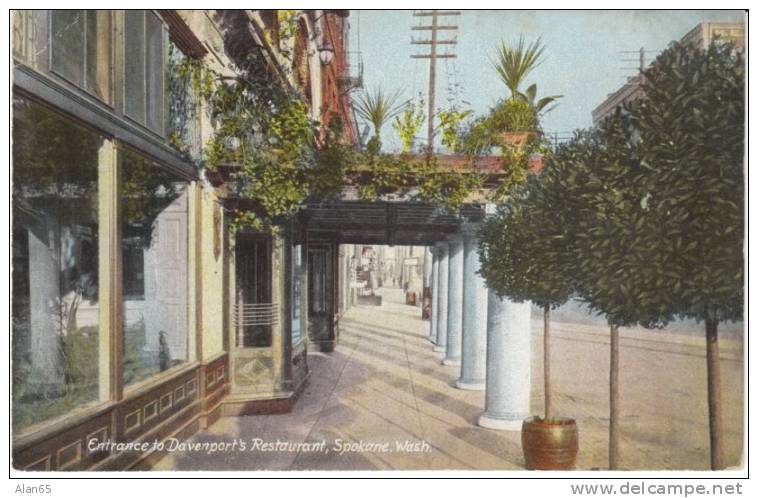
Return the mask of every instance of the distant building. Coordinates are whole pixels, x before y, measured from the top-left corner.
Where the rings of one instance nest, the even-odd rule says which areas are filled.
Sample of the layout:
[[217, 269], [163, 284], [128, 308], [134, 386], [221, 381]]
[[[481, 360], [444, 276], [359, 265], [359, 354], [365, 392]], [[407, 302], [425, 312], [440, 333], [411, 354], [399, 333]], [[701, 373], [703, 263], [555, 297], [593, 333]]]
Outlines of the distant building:
[[612, 114], [617, 108], [625, 103], [635, 101], [644, 95], [642, 87], [644, 81], [643, 74], [628, 79], [626, 84], [616, 91], [608, 96], [603, 102], [592, 111], [593, 125], [597, 125], [604, 119]]
[[711, 42], [717, 38], [725, 42], [729, 42], [733, 43], [740, 48], [744, 48], [745, 34], [745, 27], [743, 23], [715, 22], [701, 22], [696, 26], [681, 39], [681, 43], [692, 43], [701, 48], [706, 48]]
[[[733, 43], [740, 48], [744, 48], [745, 30], [744, 23], [726, 22], [701, 22], [680, 39], [681, 43], [691, 43], [700, 48], [706, 48], [715, 39]], [[635, 101], [644, 95], [642, 87], [644, 82], [644, 77], [641, 73], [636, 76], [629, 78], [626, 84], [611, 94], [599, 105], [592, 112], [593, 125], [596, 125], [614, 112], [616, 108], [626, 103]]]

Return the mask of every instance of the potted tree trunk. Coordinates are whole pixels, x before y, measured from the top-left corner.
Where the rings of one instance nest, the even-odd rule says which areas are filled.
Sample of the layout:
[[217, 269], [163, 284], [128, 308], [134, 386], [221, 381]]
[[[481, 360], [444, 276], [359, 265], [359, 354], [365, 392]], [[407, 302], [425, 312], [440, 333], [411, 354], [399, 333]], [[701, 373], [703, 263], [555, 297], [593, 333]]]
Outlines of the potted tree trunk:
[[518, 302], [531, 301], [543, 309], [544, 325], [544, 369], [545, 409], [543, 417], [534, 416], [524, 420], [522, 428], [522, 446], [526, 469], [555, 470], [566, 470], [574, 468], [578, 451], [578, 429], [574, 419], [557, 417], [553, 411], [550, 369], [550, 310], [564, 303], [572, 294], [574, 288], [572, 263], [568, 249], [570, 213], [555, 204], [556, 191], [561, 185], [549, 176], [549, 160], [543, 174], [531, 176], [525, 185], [514, 189], [508, 203], [502, 206], [497, 215], [486, 222], [482, 230], [482, 273], [490, 287], [503, 296]]
[[527, 418], [522, 425], [521, 439], [526, 468], [532, 470], [570, 470], [575, 467], [578, 450], [578, 428], [574, 419], [554, 416], [552, 408], [552, 388], [550, 380], [550, 343], [549, 339], [550, 305], [545, 305], [543, 315], [544, 325], [543, 338], [544, 403], [544, 417], [534, 416]]

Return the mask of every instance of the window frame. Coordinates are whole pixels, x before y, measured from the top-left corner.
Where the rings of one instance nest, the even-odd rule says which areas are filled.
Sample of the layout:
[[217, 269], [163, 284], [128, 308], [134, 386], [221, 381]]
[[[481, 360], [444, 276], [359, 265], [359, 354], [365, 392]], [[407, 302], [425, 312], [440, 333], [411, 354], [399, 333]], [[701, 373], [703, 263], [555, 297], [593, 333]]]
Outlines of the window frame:
[[[126, 68], [128, 47], [126, 47], [126, 11], [121, 11], [122, 27], [119, 42], [123, 48], [122, 56], [118, 62], [122, 75], [120, 88], [121, 92], [122, 115], [128, 120], [162, 139], [167, 139], [167, 121], [169, 110], [169, 100], [167, 96], [167, 73], [169, 58], [169, 29], [167, 24], [157, 11], [150, 9], [137, 9], [142, 15], [143, 55], [142, 53], [143, 79], [142, 105], [144, 113], [144, 122], [130, 115], [127, 111], [126, 97], [128, 76]], [[162, 102], [161, 109], [160, 130], [154, 130], [148, 124], [148, 111], [149, 105], [147, 72], [148, 68], [147, 15], [154, 15], [161, 25], [161, 48], [160, 53], [162, 57], [161, 86]]]
[[[97, 174], [97, 248], [98, 322], [98, 386], [96, 398], [73, 407], [71, 411], [35, 422], [20, 429], [13, 429], [13, 446], [23, 446], [29, 440], [43, 439], [56, 432], [61, 427], [68, 427], [101, 413], [121, 398], [109, 381], [115, 367], [113, 359], [102, 352], [114, 338], [108, 320], [114, 320], [116, 315], [111, 307], [112, 297], [107, 288], [108, 271], [102, 267], [102, 262], [110, 256], [102, 251], [108, 244], [108, 214], [103, 209], [103, 200], [108, 199], [112, 176], [104, 175], [105, 171], [115, 172], [118, 168], [115, 156], [107, 152], [116, 150], [115, 142], [99, 129], [26, 91], [13, 88], [12, 97], [26, 100], [65, 121], [87, 132], [102, 137], [102, 143], [98, 157]], [[11, 171], [20, 166], [14, 162], [12, 147], [10, 151]], [[11, 195], [11, 206], [16, 202], [15, 196]], [[11, 398], [9, 402], [12, 409], [14, 402]], [[11, 378], [11, 390], [15, 387]]]
[[[166, 165], [143, 151], [125, 144], [121, 144], [117, 147], [118, 163], [118, 185], [113, 189], [117, 209], [117, 235], [114, 242], [114, 251], [119, 251], [115, 259], [118, 270], [118, 277], [115, 284], [119, 289], [115, 304], [118, 310], [118, 339], [124, 341], [126, 337], [126, 301], [135, 297], [124, 293], [125, 289], [124, 271], [125, 267], [123, 257], [124, 226], [123, 181], [126, 169], [124, 164], [127, 155], [134, 155], [150, 163], [151, 167], [167, 172], [186, 183], [185, 190], [187, 207], [186, 297], [185, 307], [186, 329], [186, 347], [185, 358], [182, 362], [144, 378], [127, 384], [124, 377], [125, 373], [124, 363], [126, 358], [125, 348], [119, 351], [119, 368], [111, 371], [121, 387], [121, 392], [116, 396], [115, 401], [132, 398], [172, 377], [197, 366], [198, 359], [194, 352], [194, 346], [199, 330], [192, 320], [193, 313], [191, 279], [190, 275], [193, 270], [193, 250], [197, 234], [193, 232], [191, 225], [193, 223], [192, 214], [195, 207], [193, 179], [185, 174]], [[141, 299], [134, 300], [146, 302], [144, 294]], [[144, 267], [143, 269], [143, 286], [144, 284]]]
[[[54, 65], [53, 20], [56, 10], [46, 10], [46, 17], [45, 22], [47, 31], [46, 36], [47, 47], [45, 57], [47, 65], [46, 70], [51, 74], [70, 84], [101, 102], [111, 107], [114, 100], [113, 92], [114, 86], [114, 38], [113, 34], [115, 30], [114, 21], [114, 11], [106, 9], [102, 10], [107, 13], [108, 27], [109, 34], [107, 51], [108, 59], [108, 76], [107, 91], [103, 98], [88, 89], [88, 53], [87, 40], [88, 36], [87, 21], [90, 15], [98, 16], [98, 10], [82, 9], [85, 16], [82, 24], [83, 28], [82, 81], [81, 85], [65, 76], [61, 71], [55, 69]], [[30, 15], [37, 15], [36, 11]]]

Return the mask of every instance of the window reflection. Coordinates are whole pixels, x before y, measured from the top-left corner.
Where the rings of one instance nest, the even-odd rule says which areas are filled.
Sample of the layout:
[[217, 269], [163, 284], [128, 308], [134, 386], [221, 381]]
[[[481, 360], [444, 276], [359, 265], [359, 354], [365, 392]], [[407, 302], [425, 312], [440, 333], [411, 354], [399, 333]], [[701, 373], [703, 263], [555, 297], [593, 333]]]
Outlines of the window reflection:
[[98, 398], [99, 303], [98, 296], [98, 152], [105, 140], [93, 132], [81, 127], [40, 105], [16, 96], [13, 105], [13, 287], [12, 322], [13, 392], [13, 427], [17, 429], [63, 414], [73, 408]]
[[123, 213], [122, 240], [124, 314], [124, 381], [126, 385], [142, 380], [179, 364], [187, 360], [187, 336], [188, 192], [188, 183], [149, 160], [133, 152], [125, 152], [123, 163], [121, 200]]

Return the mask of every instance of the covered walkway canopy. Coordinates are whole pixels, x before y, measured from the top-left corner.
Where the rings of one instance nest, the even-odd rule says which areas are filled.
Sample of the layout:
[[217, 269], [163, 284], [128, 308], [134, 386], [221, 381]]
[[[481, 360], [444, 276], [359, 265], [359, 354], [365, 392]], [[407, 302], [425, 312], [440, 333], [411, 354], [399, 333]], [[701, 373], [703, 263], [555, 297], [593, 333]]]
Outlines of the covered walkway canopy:
[[354, 244], [399, 245], [430, 245], [445, 239], [448, 235], [459, 231], [462, 224], [482, 222], [485, 212], [485, 204], [467, 204], [461, 207], [458, 213], [451, 213], [433, 205], [408, 201], [358, 201], [341, 200], [309, 204], [301, 214], [301, 220], [311, 235], [321, 233], [335, 237], [339, 243]]

